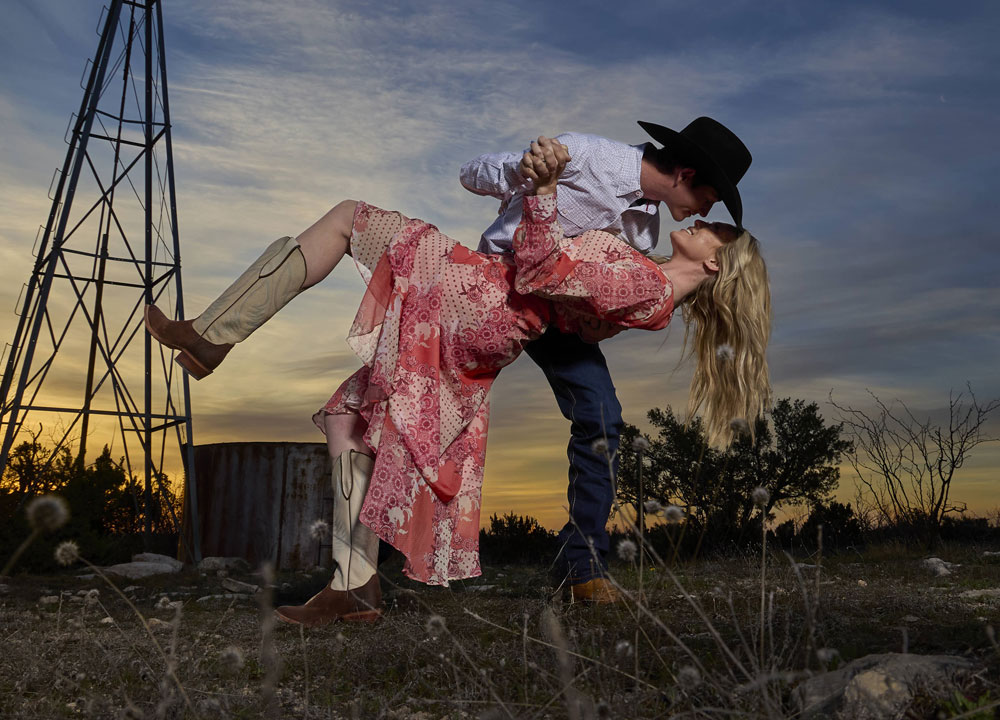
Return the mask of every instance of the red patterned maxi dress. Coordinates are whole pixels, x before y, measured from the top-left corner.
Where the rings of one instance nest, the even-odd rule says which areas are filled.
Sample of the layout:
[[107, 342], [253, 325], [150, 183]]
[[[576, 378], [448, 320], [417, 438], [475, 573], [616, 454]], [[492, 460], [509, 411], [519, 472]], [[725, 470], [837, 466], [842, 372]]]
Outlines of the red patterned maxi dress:
[[410, 577], [432, 585], [480, 575], [478, 544], [480, 504], [489, 414], [488, 392], [497, 374], [552, 323], [565, 332], [578, 332], [584, 319], [597, 317], [616, 325], [612, 334], [626, 328], [663, 329], [673, 313], [672, 286], [657, 265], [612, 235], [594, 230], [573, 238], [565, 238], [556, 219], [556, 195], [525, 198], [523, 219], [513, 239], [514, 256], [485, 255], [469, 250], [429, 224], [358, 202], [351, 240], [351, 253], [368, 286], [347, 340], [365, 366], [345, 381], [314, 418], [322, 430], [321, 414], [358, 413], [369, 423], [363, 439], [375, 452], [375, 465], [360, 520], [406, 556], [404, 572]]

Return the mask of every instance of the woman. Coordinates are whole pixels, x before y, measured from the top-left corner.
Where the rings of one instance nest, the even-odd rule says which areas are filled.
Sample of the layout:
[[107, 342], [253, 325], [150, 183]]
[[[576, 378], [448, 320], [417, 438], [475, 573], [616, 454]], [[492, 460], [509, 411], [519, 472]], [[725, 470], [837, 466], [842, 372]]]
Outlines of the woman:
[[732, 417], [755, 418], [766, 402], [768, 391], [765, 351], [769, 328], [769, 300], [766, 271], [755, 238], [728, 225], [702, 223], [671, 234], [673, 257], [659, 266], [607, 233], [592, 231], [575, 238], [564, 238], [555, 217], [555, 184], [568, 158], [565, 146], [541, 137], [521, 161], [521, 173], [534, 182], [534, 195], [526, 199], [523, 221], [515, 237], [513, 257], [476, 254], [440, 233], [434, 226], [354, 201], [343, 202], [297, 238], [279, 240], [223, 295], [194, 321], [173, 322], [153, 307], [147, 308], [146, 325], [157, 340], [181, 351], [177, 360], [199, 379], [216, 367], [235, 342], [240, 342], [298, 293], [324, 278], [345, 254], [350, 254], [369, 285], [347, 340], [365, 365], [346, 381], [314, 419], [326, 435], [335, 468], [334, 556], [338, 567], [331, 584], [303, 607], [277, 609], [280, 619], [316, 626], [335, 619], [370, 620], [378, 616], [381, 600], [375, 569], [379, 536], [403, 552], [408, 576], [434, 585], [478, 575], [479, 502], [488, 422], [488, 391], [497, 373], [552, 322], [565, 332], [577, 332], [596, 317], [610, 324], [609, 336], [626, 328], [663, 329], [678, 305], [694, 326], [695, 373], [689, 410], [701, 412], [713, 440], [727, 440]]

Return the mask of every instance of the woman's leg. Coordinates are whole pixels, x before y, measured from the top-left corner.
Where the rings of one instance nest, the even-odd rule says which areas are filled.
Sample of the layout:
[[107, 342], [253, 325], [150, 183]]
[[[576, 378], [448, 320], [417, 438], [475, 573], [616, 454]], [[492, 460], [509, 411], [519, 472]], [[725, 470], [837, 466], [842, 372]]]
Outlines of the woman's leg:
[[382, 599], [377, 570], [379, 538], [360, 521], [361, 510], [370, 481], [374, 461], [362, 438], [367, 424], [358, 413], [326, 414], [323, 421], [329, 451], [333, 460], [332, 486], [333, 494], [333, 508], [331, 528], [331, 551], [336, 566], [331, 580], [323, 590], [301, 606], [282, 606], [275, 610], [276, 617], [282, 621], [316, 627], [340, 620], [352, 622], [371, 622], [381, 616]]
[[367, 428], [367, 422], [357, 413], [341, 413], [339, 414], [326, 414], [323, 419], [328, 448], [331, 458], [335, 460], [344, 452], [351, 450], [371, 456], [372, 452], [364, 442], [363, 435]]
[[146, 326], [153, 337], [168, 347], [181, 350], [176, 360], [198, 380], [211, 373], [222, 361], [233, 345], [245, 339], [303, 290], [322, 280], [349, 250], [356, 201], [345, 201], [338, 204], [297, 238], [285, 237], [271, 244], [256, 261], [199, 316], [189, 321], [173, 321], [154, 306], [147, 306], [145, 314]]
[[346, 200], [337, 205], [296, 238], [306, 264], [306, 276], [302, 289], [311, 287], [326, 277], [349, 250], [354, 214], [357, 203], [352, 200]]

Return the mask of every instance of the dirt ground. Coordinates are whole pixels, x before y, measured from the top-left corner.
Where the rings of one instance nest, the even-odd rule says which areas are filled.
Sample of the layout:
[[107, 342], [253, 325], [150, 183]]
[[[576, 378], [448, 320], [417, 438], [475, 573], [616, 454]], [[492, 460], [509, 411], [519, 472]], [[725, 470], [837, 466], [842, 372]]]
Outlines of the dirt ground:
[[[217, 717], [410, 718], [795, 717], [790, 691], [801, 679], [871, 653], [953, 654], [973, 660], [978, 669], [949, 688], [918, 695], [908, 717], [992, 717], [992, 710], [968, 714], [1000, 698], [1000, 650], [990, 628], [1000, 627], [1000, 558], [983, 553], [997, 548], [943, 548], [938, 556], [957, 565], [950, 576], [938, 577], [920, 565], [923, 555], [894, 547], [822, 559], [800, 557], [796, 567], [781, 552], [769, 555], [764, 581], [764, 621], [761, 633], [761, 570], [759, 557], [707, 560], [672, 568], [646, 568], [640, 585], [637, 567], [614, 566], [614, 578], [630, 595], [627, 601], [607, 608], [567, 604], [543, 567], [488, 567], [481, 578], [432, 589], [405, 580], [392, 562], [383, 575], [386, 615], [374, 625], [337, 624], [312, 631], [270, 621], [270, 606], [301, 603], [324, 584], [325, 574], [283, 573], [257, 595], [233, 595], [219, 574], [187, 570], [137, 581], [115, 578], [87, 577], [79, 564], [61, 575], [4, 577], [0, 591], [0, 718], [119, 717]], [[227, 578], [263, 586], [260, 575], [232, 574]]]

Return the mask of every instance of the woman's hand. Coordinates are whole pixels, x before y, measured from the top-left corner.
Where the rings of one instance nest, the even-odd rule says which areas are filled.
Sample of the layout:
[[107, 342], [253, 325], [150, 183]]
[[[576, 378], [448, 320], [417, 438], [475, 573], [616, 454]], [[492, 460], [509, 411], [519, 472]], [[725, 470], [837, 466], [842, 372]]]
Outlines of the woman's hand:
[[558, 179], [562, 173], [567, 162], [571, 159], [567, 147], [557, 141], [541, 135], [537, 140], [532, 142], [529, 151], [524, 154], [518, 169], [523, 178], [533, 181], [535, 195], [545, 195], [555, 192]]

